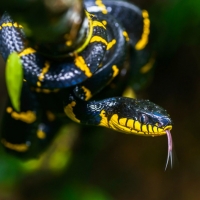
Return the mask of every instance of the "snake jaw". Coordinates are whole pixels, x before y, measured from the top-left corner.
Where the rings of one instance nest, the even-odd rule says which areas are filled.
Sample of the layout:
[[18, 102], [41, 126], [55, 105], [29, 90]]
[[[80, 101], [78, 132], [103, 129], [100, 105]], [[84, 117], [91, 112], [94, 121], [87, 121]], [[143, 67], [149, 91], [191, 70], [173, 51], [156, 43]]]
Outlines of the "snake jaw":
[[170, 159], [171, 165], [171, 169], [173, 166], [173, 144], [172, 137], [170, 131], [171, 130], [165, 130], [167, 135], [168, 141], [168, 152], [166, 164], [165, 166], [165, 170], [167, 169], [168, 163]]

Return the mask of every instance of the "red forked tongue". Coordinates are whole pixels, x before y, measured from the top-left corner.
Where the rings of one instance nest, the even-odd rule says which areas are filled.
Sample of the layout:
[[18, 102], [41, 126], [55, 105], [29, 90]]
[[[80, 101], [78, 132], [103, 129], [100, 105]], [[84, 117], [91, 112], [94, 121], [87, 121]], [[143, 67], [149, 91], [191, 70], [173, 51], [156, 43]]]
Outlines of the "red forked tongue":
[[173, 163], [173, 151], [172, 153], [173, 147], [173, 143], [171, 134], [169, 130], [165, 130], [167, 135], [168, 141], [168, 152], [166, 164], [165, 169], [166, 171], [168, 164], [168, 163], [170, 159], [171, 167], [172, 169]]

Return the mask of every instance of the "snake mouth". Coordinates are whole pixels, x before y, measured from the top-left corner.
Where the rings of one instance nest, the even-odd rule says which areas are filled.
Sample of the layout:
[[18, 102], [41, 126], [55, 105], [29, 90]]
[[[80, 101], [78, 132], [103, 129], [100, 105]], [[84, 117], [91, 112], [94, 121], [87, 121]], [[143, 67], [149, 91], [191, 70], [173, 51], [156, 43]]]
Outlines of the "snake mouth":
[[166, 126], [161, 127], [158, 123], [154, 124], [144, 124], [139, 121], [133, 120], [134, 119], [122, 118], [118, 118], [120, 117], [116, 114], [115, 114], [110, 118], [109, 122], [106, 117], [106, 123], [102, 123], [101, 126], [105, 126], [114, 130], [128, 134], [134, 134], [144, 136], [159, 136], [164, 135], [166, 134], [166, 130], [171, 130], [172, 128], [172, 126], [167, 124]]
[[155, 136], [159, 136], [164, 135], [168, 132], [165, 131], [170, 131], [172, 129], [172, 125], [168, 125], [164, 127], [161, 127], [153, 126], [152, 130], [154, 131], [146, 132], [142, 132], [146, 135], [148, 135], [154, 137]]

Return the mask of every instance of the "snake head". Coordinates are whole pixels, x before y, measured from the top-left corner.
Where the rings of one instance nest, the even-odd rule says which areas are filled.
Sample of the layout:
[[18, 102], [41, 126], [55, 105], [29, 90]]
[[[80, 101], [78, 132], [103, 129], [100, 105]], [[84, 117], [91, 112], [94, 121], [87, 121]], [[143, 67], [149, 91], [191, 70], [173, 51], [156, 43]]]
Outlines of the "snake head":
[[[159, 106], [147, 100], [139, 100], [128, 98], [122, 98], [114, 99], [119, 103], [114, 103], [110, 102], [108, 105], [113, 105], [111, 111], [108, 108], [106, 113], [101, 113], [102, 120], [101, 125], [105, 125], [107, 121], [107, 127], [108, 127], [121, 132], [146, 136], [158, 136], [167, 134], [168, 142], [168, 153], [167, 160], [165, 168], [166, 170], [169, 160], [172, 167], [173, 161], [173, 153], [172, 148], [173, 144], [171, 135], [170, 131], [172, 128], [172, 121], [166, 110]], [[110, 107], [106, 106], [104, 107]]]
[[[156, 136], [165, 135], [167, 130], [172, 130], [172, 122], [169, 115], [167, 113], [163, 108], [147, 100], [140, 100], [129, 98], [122, 97], [121, 99], [120, 97], [114, 100], [118, 103], [109, 102], [108, 107], [107, 105], [105, 111], [105, 116], [107, 119], [108, 127], [121, 132], [140, 135], [147, 136]], [[101, 114], [102, 118], [102, 123], [105, 118]]]

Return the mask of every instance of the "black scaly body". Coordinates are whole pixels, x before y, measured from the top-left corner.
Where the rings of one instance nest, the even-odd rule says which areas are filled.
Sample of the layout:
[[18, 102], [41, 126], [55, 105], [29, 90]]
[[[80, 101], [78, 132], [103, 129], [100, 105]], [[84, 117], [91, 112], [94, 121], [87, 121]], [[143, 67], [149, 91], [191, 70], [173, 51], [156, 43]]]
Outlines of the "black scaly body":
[[[23, 31], [23, 27], [12, 20], [8, 13], [4, 13], [0, 21], [0, 52], [5, 61], [6, 61], [10, 53], [17, 52], [22, 61], [24, 72], [24, 84], [21, 96], [21, 112], [17, 113], [12, 107], [9, 100], [2, 125], [2, 129], [1, 142], [7, 150], [19, 156], [30, 157], [37, 156], [48, 144], [52, 139], [62, 123], [57, 119], [57, 115], [61, 116], [67, 122], [66, 116], [63, 117], [64, 112], [71, 119], [76, 122], [89, 125], [102, 126], [126, 133], [131, 133], [141, 135], [153, 136], [169, 134], [172, 127], [170, 118], [165, 110], [147, 100], [139, 100], [123, 97], [113, 97], [96, 101], [88, 101], [97, 93], [101, 94], [101, 90], [111, 83], [113, 79], [126, 75], [130, 72], [134, 71], [134, 76], [149, 74], [152, 69], [152, 63], [146, 63], [150, 57], [148, 49], [149, 20], [147, 11], [142, 11], [135, 6], [127, 2], [110, 0], [106, 1], [96, 0], [98, 1], [85, 1], [86, 14], [88, 22], [88, 30], [85, 36], [85, 44], [81, 47], [70, 52], [65, 55], [49, 56], [42, 52], [38, 49], [31, 46]], [[27, 123], [30, 112], [33, 120]], [[170, 147], [168, 157], [172, 156]]]

